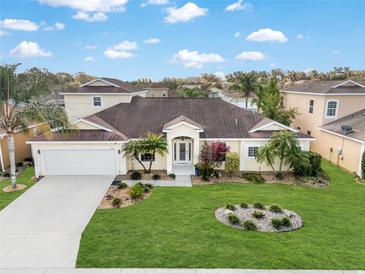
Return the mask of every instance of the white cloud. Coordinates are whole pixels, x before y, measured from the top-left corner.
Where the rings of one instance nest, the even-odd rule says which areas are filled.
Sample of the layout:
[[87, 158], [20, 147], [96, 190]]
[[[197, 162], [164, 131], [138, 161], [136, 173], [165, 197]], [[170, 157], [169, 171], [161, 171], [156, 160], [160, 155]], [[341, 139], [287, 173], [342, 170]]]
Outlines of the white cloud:
[[173, 61], [175, 63], [180, 63], [184, 65], [184, 67], [189, 68], [202, 68], [204, 64], [213, 63], [219, 63], [224, 61], [224, 58], [217, 54], [213, 53], [200, 53], [196, 50], [192, 51], [186, 50], [188, 49], [184, 49], [177, 52], [179, 53], [174, 54]]
[[246, 38], [247, 41], [264, 42], [275, 42], [284, 43], [288, 41], [287, 37], [280, 31], [276, 31], [271, 29], [272, 28], [264, 28], [266, 29], [261, 29], [248, 35]]
[[252, 4], [248, 3], [249, 2], [245, 2], [242, 0], [238, 0], [238, 1], [229, 5], [224, 9], [227, 11], [241, 11], [245, 10], [247, 11], [251, 11], [253, 8]]
[[93, 50], [97, 48], [97, 45], [86, 45], [85, 48], [89, 50]]
[[11, 34], [1, 29], [0, 30], [0, 36], [7, 36]]
[[217, 71], [219, 72], [216, 72], [213, 74], [222, 80], [225, 80], [226, 78], [225, 73], [221, 71]]
[[41, 4], [45, 4], [54, 7], [67, 7], [72, 9], [78, 12], [72, 17], [78, 20], [83, 20], [88, 22], [105, 21], [108, 19], [106, 13], [115, 12], [121, 12], [125, 11], [125, 6], [128, 0], [87, 0], [89, 1], [83, 0], [38, 0]]
[[208, 9], [204, 8], [201, 8], [194, 3], [190, 2], [189, 2], [180, 8], [170, 7], [166, 10], [168, 14], [165, 18], [165, 21], [172, 24], [175, 23], [182, 22], [186, 22], [190, 21], [196, 17], [204, 16], [208, 14]]
[[118, 44], [107, 48], [104, 52], [104, 54], [107, 58], [114, 59], [124, 59], [131, 58], [135, 56], [131, 51], [135, 50], [139, 47], [138, 46], [136, 42], [131, 42], [127, 40], [125, 40]]
[[14, 57], [22, 58], [39, 57], [50, 57], [52, 56], [52, 52], [41, 49], [39, 45], [35, 42], [27, 41], [22, 41], [22, 42], [15, 47], [15, 48], [10, 51], [10, 55]]
[[48, 26], [46, 22], [41, 22], [43, 23], [41, 24], [46, 26], [42, 29], [45, 31], [60, 30], [66, 29], [65, 28], [65, 24], [64, 24], [60, 22], [56, 22], [54, 26]]
[[113, 46], [113, 49], [122, 51], [124, 50], [126, 51], [135, 50], [139, 47], [138, 46], [136, 42], [133, 42], [126, 40], [118, 44]]
[[104, 51], [104, 55], [108, 58], [113, 59], [125, 59], [134, 57], [134, 54], [130, 52], [126, 51], [119, 51], [109, 48], [108, 49]]
[[169, 0], [148, 0], [146, 1], [140, 4], [142, 5], [139, 6], [144, 7], [145, 7], [149, 5], [164, 5], [169, 4]]
[[246, 51], [248, 52], [243, 52], [235, 56], [237, 57], [234, 57], [238, 60], [247, 61], [245, 60], [254, 61], [259, 61], [265, 59], [266, 55], [261, 52], [253, 51]]
[[89, 13], [81, 11], [80, 11], [73, 15], [72, 17], [77, 20], [82, 20], [88, 22], [102, 22], [107, 20], [109, 18], [105, 15], [106, 14], [101, 12], [93, 13]]
[[56, 28], [54, 29], [61, 30], [65, 29], [65, 24], [64, 24], [61, 22], [56, 22], [54, 26]]
[[338, 50], [332, 50], [332, 54], [336, 54], [334, 55], [340, 54], [340, 51]]
[[94, 57], [92, 56], [87, 56], [89, 57], [85, 57], [84, 60], [84, 61], [89, 62], [95, 62], [96, 61]]
[[296, 39], [298, 40], [309, 39], [310, 37], [310, 36], [299, 33], [299, 34], [296, 35]]
[[39, 27], [37, 24], [29, 20], [17, 19], [5, 19], [1, 21], [0, 22], [0, 27], [4, 29], [14, 30], [27, 31], [37, 31]]
[[147, 44], [159, 44], [161, 42], [159, 38], [152, 38], [144, 40], [144, 43]]
[[241, 36], [241, 33], [239, 32], [235, 32], [234, 35], [235, 38], [237, 38]]

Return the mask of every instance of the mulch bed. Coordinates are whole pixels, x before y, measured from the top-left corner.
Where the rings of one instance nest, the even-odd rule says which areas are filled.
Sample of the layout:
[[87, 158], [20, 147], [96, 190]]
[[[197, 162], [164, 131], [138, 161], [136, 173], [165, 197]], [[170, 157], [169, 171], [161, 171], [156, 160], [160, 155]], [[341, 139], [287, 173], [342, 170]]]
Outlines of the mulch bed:
[[[316, 188], [323, 188], [328, 187], [329, 181], [321, 177], [311, 178], [313, 177], [297, 177], [291, 172], [283, 172], [283, 177], [280, 179], [275, 176], [275, 172], [268, 171], [266, 172], [262, 172], [260, 173], [265, 180], [267, 184], [279, 184], [294, 185], [311, 187]], [[208, 181], [204, 181], [198, 176], [192, 176], [192, 184], [195, 185], [220, 184], [223, 183], [243, 183], [241, 184], [252, 183], [246, 179], [242, 175], [243, 173], [238, 175], [232, 176], [227, 175], [223, 170], [221, 173], [222, 177], [218, 178], [212, 178]]]
[[[236, 205], [236, 210], [232, 211], [225, 208], [220, 208], [215, 211], [215, 216], [218, 221], [226, 225], [239, 229], [244, 229], [242, 225], [246, 220], [252, 221], [257, 227], [257, 231], [264, 232], [286, 232], [295, 230], [301, 228], [304, 224], [303, 220], [296, 212], [290, 211], [286, 209], [282, 209], [282, 213], [274, 213], [267, 209], [263, 210], [256, 209], [251, 205], [247, 208], [242, 208], [238, 205]], [[271, 223], [271, 220], [275, 218], [280, 219], [285, 217], [289, 218], [291, 225], [288, 227], [282, 227], [278, 229], [274, 228]], [[229, 214], [234, 214], [239, 218], [240, 222], [239, 224], [231, 224], [227, 218]], [[264, 213], [264, 218], [260, 219], [254, 218], [251, 214], [255, 211], [259, 211]]]
[[17, 184], [15, 189], [10, 185], [7, 186], [2, 189], [2, 191], [7, 193], [20, 191], [25, 189], [26, 187], [27, 189], [27, 186], [23, 184]]
[[117, 198], [121, 199], [121, 204], [120, 208], [126, 207], [130, 205], [134, 204], [147, 198], [151, 195], [152, 191], [143, 194], [143, 195], [140, 199], [136, 200], [131, 199], [131, 198], [128, 193], [128, 188], [122, 189], [118, 189], [118, 187], [110, 187], [103, 198], [98, 207], [100, 209], [106, 209], [115, 208], [112, 204], [113, 198]]
[[[169, 181], [173, 180], [171, 177], [170, 178], [166, 172], [167, 171], [159, 170], [154, 170], [150, 172], [152, 173], [144, 173], [144, 171], [142, 170], [136, 170], [141, 173], [142, 177], [141, 180], [153, 180], [152, 176], [156, 174], [161, 176], [159, 177], [162, 177], [158, 180], [169, 180]], [[115, 180], [118, 181], [127, 180], [131, 180], [131, 174], [135, 171], [128, 171], [127, 175], [118, 175]]]

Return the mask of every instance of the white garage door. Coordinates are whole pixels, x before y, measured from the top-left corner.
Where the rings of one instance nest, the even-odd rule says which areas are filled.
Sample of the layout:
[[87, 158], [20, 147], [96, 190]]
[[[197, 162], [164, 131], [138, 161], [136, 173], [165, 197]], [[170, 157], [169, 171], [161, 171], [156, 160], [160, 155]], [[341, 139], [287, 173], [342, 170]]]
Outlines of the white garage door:
[[42, 156], [43, 174], [46, 175], [112, 175], [117, 174], [117, 153], [115, 149], [94, 150], [90, 149], [86, 150], [54, 150], [48, 149], [42, 151]]

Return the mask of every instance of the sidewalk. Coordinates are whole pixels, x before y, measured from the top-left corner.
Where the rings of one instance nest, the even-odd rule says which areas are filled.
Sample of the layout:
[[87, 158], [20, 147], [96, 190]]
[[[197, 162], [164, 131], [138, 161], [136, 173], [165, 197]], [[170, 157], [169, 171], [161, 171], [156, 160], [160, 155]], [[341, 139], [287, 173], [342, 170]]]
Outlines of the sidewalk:
[[47, 269], [0, 269], [0, 273], [3, 274], [365, 274], [365, 271], [361, 271], [323, 270], [267, 270], [235, 269], [77, 269], [69, 268]]

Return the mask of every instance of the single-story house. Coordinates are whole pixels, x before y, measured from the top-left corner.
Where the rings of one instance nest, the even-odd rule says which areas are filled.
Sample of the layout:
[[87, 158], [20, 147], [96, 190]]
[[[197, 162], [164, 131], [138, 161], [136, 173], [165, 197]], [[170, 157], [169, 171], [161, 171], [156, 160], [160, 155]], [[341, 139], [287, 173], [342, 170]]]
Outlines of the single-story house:
[[137, 87], [142, 89], [147, 90], [146, 97], [168, 97], [168, 94], [169, 88], [159, 83], [156, 83], [153, 82], [149, 83], [140, 83], [136, 84]]
[[360, 176], [362, 173], [361, 163], [363, 154], [365, 150], [365, 108], [361, 110], [331, 122], [319, 127], [322, 134], [322, 150], [325, 158], [339, 166]]
[[30, 141], [34, 158], [36, 176], [54, 175], [111, 174], [125, 174], [130, 170], [141, 170], [139, 163], [129, 156], [125, 157], [122, 149], [125, 144], [131, 140], [139, 140], [147, 131], [165, 135], [168, 146], [168, 152], [164, 155], [142, 155], [142, 161], [149, 161], [152, 156], [153, 161], [152, 170], [165, 170], [169, 173], [189, 175], [194, 173], [194, 165], [198, 163], [201, 147], [204, 142], [224, 142], [230, 147], [230, 151], [237, 152], [240, 156], [240, 171], [258, 171], [271, 170], [264, 163], [260, 164], [254, 159], [257, 149], [266, 144], [273, 132], [281, 130], [295, 131], [303, 151], [308, 151], [312, 138], [296, 130], [264, 117], [259, 113], [241, 108], [218, 99], [208, 98], [164, 98], [136, 96], [132, 95], [129, 101], [121, 102], [75, 121], [73, 125], [77, 128], [68, 133], [56, 132], [39, 136]]

